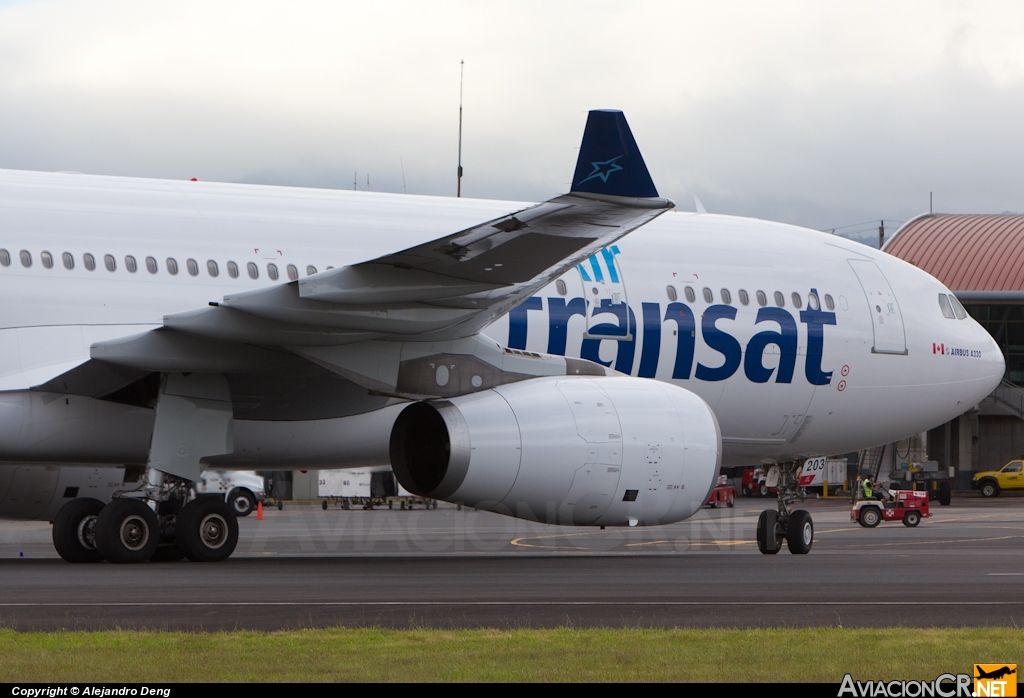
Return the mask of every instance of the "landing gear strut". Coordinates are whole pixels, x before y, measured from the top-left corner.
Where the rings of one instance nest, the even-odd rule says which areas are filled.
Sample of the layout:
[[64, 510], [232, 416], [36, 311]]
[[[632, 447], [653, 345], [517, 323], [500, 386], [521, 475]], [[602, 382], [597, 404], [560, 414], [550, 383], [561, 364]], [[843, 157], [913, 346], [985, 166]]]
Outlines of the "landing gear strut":
[[762, 512], [757, 522], [756, 537], [759, 551], [763, 554], [777, 554], [781, 548], [784, 539], [792, 554], [807, 554], [812, 547], [814, 530], [811, 515], [805, 509], [792, 510], [791, 506], [806, 499], [805, 489], [799, 486], [799, 477], [802, 467], [802, 463], [792, 462], [772, 466], [768, 475], [768, 483], [777, 480], [776, 488], [778, 495], [777, 510], [766, 509]]

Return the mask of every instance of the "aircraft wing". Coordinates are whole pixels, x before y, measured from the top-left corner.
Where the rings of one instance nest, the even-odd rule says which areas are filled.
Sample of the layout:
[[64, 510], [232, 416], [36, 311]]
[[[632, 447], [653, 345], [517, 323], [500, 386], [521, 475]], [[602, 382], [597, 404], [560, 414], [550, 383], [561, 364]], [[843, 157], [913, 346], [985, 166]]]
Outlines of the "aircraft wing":
[[591, 255], [675, 206], [671, 201], [659, 196], [621, 111], [592, 111], [589, 115], [570, 193], [420, 245], [358, 264], [327, 271], [283, 285], [231, 295], [205, 309], [165, 317], [165, 327], [217, 340], [264, 345], [337, 345], [373, 339], [449, 340], [471, 336], [526, 298]]

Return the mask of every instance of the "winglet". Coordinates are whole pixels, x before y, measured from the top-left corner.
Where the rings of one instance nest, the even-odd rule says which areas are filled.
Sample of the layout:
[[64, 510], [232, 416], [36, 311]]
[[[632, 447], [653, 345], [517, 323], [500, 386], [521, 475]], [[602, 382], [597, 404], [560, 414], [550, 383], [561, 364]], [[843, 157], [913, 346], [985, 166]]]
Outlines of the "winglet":
[[571, 191], [616, 196], [641, 198], [658, 197], [658, 193], [622, 112], [617, 110], [594, 110], [589, 113], [573, 180]]

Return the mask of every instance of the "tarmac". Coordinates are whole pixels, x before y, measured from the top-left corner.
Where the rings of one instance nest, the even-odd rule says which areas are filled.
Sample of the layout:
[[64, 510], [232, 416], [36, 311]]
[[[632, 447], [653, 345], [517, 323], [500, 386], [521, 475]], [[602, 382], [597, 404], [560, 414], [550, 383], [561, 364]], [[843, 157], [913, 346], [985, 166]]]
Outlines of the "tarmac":
[[0, 522], [0, 626], [22, 630], [131, 628], [208, 630], [225, 629], [281, 629], [334, 626], [429, 627], [575, 627], [986, 626], [1024, 624], [1024, 496], [1004, 495], [990, 501], [964, 494], [945, 507], [932, 502], [932, 516], [915, 529], [889, 522], [868, 530], [850, 521], [850, 501], [830, 498], [805, 502], [815, 522], [815, 543], [809, 555], [760, 555], [753, 540], [758, 512], [776, 504], [772, 499], [740, 499], [734, 508], [704, 509], [686, 522], [661, 527], [601, 529], [548, 526], [442, 504], [436, 510], [322, 510], [319, 504], [287, 504], [282, 511], [268, 507], [261, 522], [253, 515], [240, 520], [240, 542], [232, 558], [223, 563], [67, 564], [54, 553], [48, 522]]

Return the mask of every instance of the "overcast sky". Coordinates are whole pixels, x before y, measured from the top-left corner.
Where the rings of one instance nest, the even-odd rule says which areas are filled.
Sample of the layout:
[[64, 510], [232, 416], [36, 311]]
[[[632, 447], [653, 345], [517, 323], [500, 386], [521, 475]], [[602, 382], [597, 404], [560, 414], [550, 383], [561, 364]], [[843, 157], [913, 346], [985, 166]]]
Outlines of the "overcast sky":
[[464, 196], [536, 200], [567, 190], [588, 108], [623, 108], [660, 191], [688, 210], [696, 193], [709, 211], [754, 216], [824, 229], [878, 218], [904, 220], [928, 208], [928, 191], [935, 191], [936, 210], [959, 212], [1024, 211], [1024, 2], [599, 2], [286, 2], [81, 2], [70, 0], [0, 0], [0, 167], [141, 176], [352, 188], [353, 174], [376, 190], [454, 196], [460, 59], [465, 63]]

